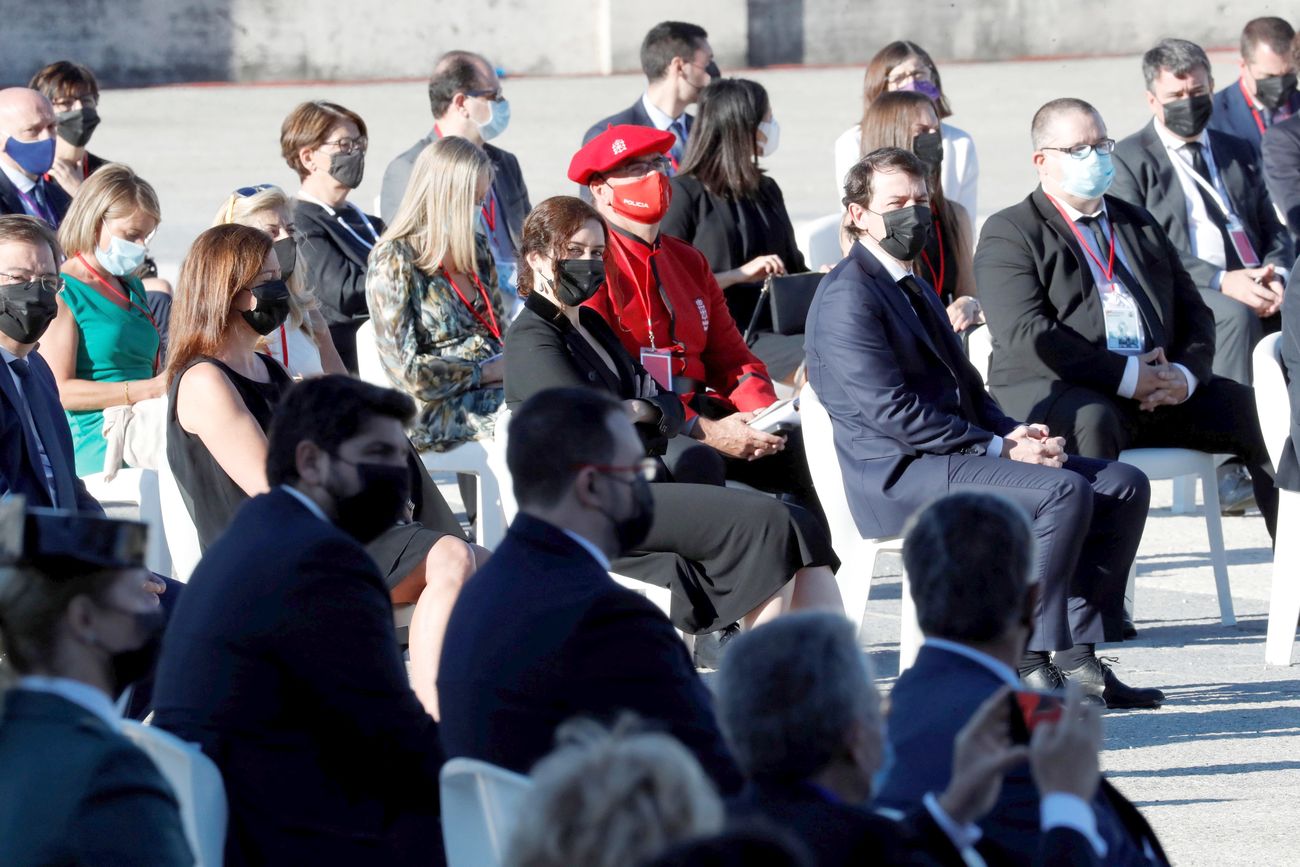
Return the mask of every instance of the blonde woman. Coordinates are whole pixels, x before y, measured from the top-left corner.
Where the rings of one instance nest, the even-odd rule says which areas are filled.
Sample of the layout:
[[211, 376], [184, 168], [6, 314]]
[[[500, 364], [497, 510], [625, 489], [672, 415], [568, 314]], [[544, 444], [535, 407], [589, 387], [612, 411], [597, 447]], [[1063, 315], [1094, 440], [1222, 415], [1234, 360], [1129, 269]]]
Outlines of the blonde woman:
[[59, 228], [59, 240], [68, 258], [62, 268], [66, 286], [58, 297], [58, 313], [41, 342], [40, 353], [52, 369], [73, 435], [77, 474], [83, 476], [104, 471], [106, 444], [103, 433], [103, 409], [161, 396], [165, 386], [160, 373], [162, 336], [139, 278], [131, 276], [147, 255], [147, 244], [160, 222], [160, 208], [154, 188], [125, 165], [111, 163], [86, 178]]
[[494, 415], [503, 401], [502, 325], [505, 313], [497, 286], [494, 263], [486, 239], [474, 230], [492, 176], [488, 158], [481, 148], [460, 137], [445, 137], [429, 145], [418, 157], [405, 195], [393, 223], [370, 254], [365, 291], [380, 354], [392, 384], [417, 399], [418, 415], [411, 436], [418, 449], [446, 450], [464, 441], [491, 437]]
[[269, 183], [235, 190], [215, 215], [213, 225], [240, 224], [261, 230], [272, 238], [283, 278], [290, 291], [288, 320], [264, 338], [258, 348], [281, 363], [295, 379], [329, 373], [347, 374], [346, 369], [335, 347], [326, 322], [320, 311], [320, 303], [306, 283], [297, 265], [292, 202], [284, 191]]

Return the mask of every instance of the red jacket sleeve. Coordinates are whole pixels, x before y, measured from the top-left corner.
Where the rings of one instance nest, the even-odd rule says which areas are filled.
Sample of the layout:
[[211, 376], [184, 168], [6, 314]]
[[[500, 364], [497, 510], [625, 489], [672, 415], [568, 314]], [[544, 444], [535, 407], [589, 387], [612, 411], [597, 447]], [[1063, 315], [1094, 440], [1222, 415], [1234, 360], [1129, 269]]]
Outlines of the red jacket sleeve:
[[723, 292], [713, 275], [705, 258], [692, 248], [695, 253], [698, 285], [702, 287], [710, 323], [706, 345], [701, 357], [705, 367], [707, 385], [743, 412], [754, 411], [771, 405], [777, 398], [770, 376], [763, 362], [754, 355], [746, 344], [727, 306]]

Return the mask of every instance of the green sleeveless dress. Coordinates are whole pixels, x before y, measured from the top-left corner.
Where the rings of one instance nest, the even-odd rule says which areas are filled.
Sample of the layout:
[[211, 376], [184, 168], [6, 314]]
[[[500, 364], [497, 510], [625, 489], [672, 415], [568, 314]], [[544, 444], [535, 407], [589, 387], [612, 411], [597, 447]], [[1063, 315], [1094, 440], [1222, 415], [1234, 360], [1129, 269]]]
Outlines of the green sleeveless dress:
[[[159, 334], [144, 310], [149, 309], [143, 283], [135, 277], [120, 278], [135, 303], [127, 311], [116, 305], [90, 285], [64, 273], [65, 287], [60, 296], [75, 318], [81, 335], [76, 354], [75, 378], [99, 382], [122, 382], [148, 379], [154, 376], [154, 365], [159, 347]], [[77, 475], [84, 476], [104, 471], [106, 444], [102, 434], [103, 410], [66, 411], [73, 438]]]

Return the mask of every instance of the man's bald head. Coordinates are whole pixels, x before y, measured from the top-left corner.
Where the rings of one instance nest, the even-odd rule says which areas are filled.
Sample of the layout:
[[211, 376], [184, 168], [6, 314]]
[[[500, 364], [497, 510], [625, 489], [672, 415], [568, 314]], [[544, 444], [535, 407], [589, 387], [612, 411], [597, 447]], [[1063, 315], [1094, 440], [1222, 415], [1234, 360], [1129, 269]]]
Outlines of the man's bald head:
[[492, 89], [496, 87], [495, 71], [486, 58], [473, 52], [456, 50], [447, 52], [439, 58], [431, 75], [428, 87], [431, 111], [435, 119], [442, 118], [451, 106], [457, 94], [466, 94], [472, 91]]
[[57, 130], [53, 107], [49, 100], [39, 92], [29, 88], [13, 87], [0, 90], [0, 160], [30, 175], [7, 151], [10, 139], [20, 143], [29, 143], [53, 139]]
[[1034, 150], [1040, 150], [1044, 147], [1055, 144], [1059, 123], [1066, 118], [1071, 118], [1077, 115], [1085, 115], [1102, 125], [1101, 116], [1095, 107], [1081, 99], [1067, 97], [1053, 100], [1044, 105], [1035, 113], [1031, 126], [1031, 139]]

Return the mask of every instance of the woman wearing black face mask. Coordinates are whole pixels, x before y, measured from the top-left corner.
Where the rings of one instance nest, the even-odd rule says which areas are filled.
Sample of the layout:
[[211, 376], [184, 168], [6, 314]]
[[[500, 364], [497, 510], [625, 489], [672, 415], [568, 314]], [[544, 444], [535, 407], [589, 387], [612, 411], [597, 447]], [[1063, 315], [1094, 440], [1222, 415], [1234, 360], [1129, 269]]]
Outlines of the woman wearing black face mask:
[[4, 503], [0, 524], [25, 522], [23, 548], [0, 553], [0, 686], [5, 686], [0, 724], [0, 805], [0, 864], [135, 864], [190, 865], [194, 862], [183, 831], [176, 798], [150, 759], [122, 735], [113, 702], [124, 687], [152, 667], [164, 621], [157, 595], [146, 588], [148, 574], [143, 567], [143, 525], [41, 510], [24, 515], [21, 502]]
[[[654, 503], [650, 533], [630, 552], [614, 561], [613, 571], [673, 589], [680, 603], [674, 605], [673, 618], [679, 629], [704, 634], [741, 620], [751, 624], [792, 607], [842, 608], [832, 571], [837, 562], [817, 522], [806, 512], [768, 496], [715, 486], [664, 482], [648, 486]], [[540, 390], [559, 387], [603, 388], [626, 403], [650, 455], [662, 455], [669, 437], [677, 433], [685, 419], [681, 401], [671, 393], [661, 393], [642, 365], [626, 352], [615, 332], [596, 311], [579, 306], [599, 289], [604, 279], [605, 225], [593, 208], [575, 197], [560, 196], [541, 202], [524, 223], [519, 286], [526, 305], [506, 334], [506, 403], [513, 408]]]

